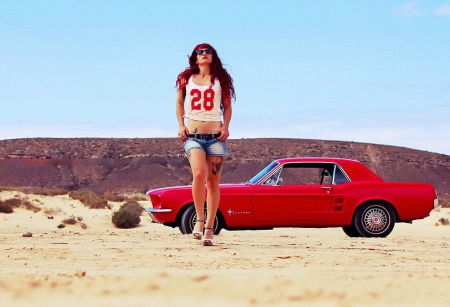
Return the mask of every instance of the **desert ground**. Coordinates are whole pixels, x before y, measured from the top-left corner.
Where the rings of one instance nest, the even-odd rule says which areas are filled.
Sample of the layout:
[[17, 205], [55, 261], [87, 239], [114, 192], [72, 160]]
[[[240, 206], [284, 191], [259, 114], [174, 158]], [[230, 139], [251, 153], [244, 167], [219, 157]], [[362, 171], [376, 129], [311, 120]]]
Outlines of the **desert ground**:
[[[112, 203], [112, 209], [88, 209], [80, 202], [65, 196], [49, 196], [27, 195], [18, 192], [0, 191], [0, 200], [16, 197], [25, 197], [45, 210], [34, 213], [20, 207], [10, 214], [0, 213], [0, 306], [109, 306], [366, 306], [450, 306], [450, 227], [438, 221], [450, 219], [450, 209], [437, 208], [425, 219], [409, 224], [397, 224], [388, 238], [348, 238], [340, 228], [318, 229], [303, 229], [285, 228], [257, 231], [223, 231], [215, 238], [214, 247], [204, 247], [190, 236], [181, 234], [179, 230], [153, 223], [143, 212], [140, 226], [132, 229], [117, 229], [111, 222], [112, 213], [120, 207], [121, 203]], [[82, 219], [79, 223], [61, 228], [56, 227], [70, 215]], [[143, 207], [151, 206], [150, 202], [140, 201]]]

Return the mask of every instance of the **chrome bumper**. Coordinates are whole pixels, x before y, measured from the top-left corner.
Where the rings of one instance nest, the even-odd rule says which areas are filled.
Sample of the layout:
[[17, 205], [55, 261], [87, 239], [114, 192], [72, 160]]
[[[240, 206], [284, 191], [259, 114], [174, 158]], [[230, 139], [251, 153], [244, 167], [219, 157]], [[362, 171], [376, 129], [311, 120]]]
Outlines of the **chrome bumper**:
[[439, 202], [438, 199], [434, 199], [434, 208], [438, 207], [439, 206]]
[[172, 209], [157, 209], [150, 207], [148, 208], [145, 209], [145, 210], [148, 214], [154, 223], [159, 223], [159, 222], [154, 216], [152, 213], [161, 213], [172, 212]]

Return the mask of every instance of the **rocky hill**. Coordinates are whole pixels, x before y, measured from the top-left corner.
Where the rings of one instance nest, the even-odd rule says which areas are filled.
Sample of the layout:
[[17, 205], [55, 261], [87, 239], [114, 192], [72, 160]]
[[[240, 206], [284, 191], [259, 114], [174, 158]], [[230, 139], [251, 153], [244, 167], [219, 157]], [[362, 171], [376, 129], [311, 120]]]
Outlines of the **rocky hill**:
[[[89, 189], [99, 192], [109, 191], [116, 192], [142, 192], [159, 187], [190, 184], [191, 178], [189, 166], [180, 141], [174, 138], [131, 139], [105, 138], [72, 138], [68, 139], [46, 138], [32, 138], [28, 139], [0, 140], [0, 186], [59, 188], [71, 190], [82, 189]], [[284, 157], [306, 156], [317, 157], [322, 156], [348, 158], [359, 160], [385, 180], [394, 181], [428, 182], [434, 185], [440, 198], [450, 199], [450, 156], [401, 147], [350, 142], [297, 139], [249, 139], [229, 140], [229, 154], [223, 170], [222, 183], [244, 182], [250, 178], [273, 159]]]

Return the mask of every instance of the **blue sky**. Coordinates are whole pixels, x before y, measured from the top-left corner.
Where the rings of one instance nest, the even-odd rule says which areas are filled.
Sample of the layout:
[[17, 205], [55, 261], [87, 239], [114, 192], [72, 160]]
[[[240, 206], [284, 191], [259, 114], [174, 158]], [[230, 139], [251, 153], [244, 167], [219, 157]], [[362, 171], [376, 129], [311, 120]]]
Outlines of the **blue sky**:
[[54, 1], [0, 0], [0, 139], [36, 137], [176, 137], [178, 128], [175, 113], [175, 78], [187, 65], [187, 56], [198, 43], [207, 42], [215, 47], [234, 80], [237, 97], [230, 128], [231, 138], [277, 137], [351, 141], [402, 146], [450, 155], [450, 1], [330, 1], [262, 1], [138, 1]]

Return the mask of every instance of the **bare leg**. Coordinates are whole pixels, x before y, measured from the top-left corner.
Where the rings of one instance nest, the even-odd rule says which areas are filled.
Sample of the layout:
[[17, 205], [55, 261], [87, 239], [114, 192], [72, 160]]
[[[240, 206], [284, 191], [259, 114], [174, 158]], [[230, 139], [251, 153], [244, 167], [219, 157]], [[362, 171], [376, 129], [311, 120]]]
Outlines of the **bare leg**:
[[205, 231], [204, 239], [213, 239], [213, 230], [214, 222], [219, 204], [220, 200], [220, 191], [219, 186], [221, 175], [222, 168], [225, 158], [220, 156], [206, 156], [207, 164], [207, 175], [206, 182], [208, 191], [207, 198], [207, 218], [205, 226], [206, 230]]
[[[190, 163], [193, 176], [192, 189], [192, 193], [194, 201], [196, 211], [197, 215], [197, 220], [205, 220], [204, 210], [205, 194], [205, 186], [206, 176], [207, 172], [206, 155], [204, 151], [199, 149], [191, 149], [187, 154]], [[202, 233], [205, 223], [196, 223], [194, 230]]]

